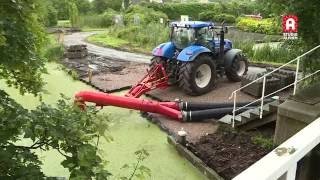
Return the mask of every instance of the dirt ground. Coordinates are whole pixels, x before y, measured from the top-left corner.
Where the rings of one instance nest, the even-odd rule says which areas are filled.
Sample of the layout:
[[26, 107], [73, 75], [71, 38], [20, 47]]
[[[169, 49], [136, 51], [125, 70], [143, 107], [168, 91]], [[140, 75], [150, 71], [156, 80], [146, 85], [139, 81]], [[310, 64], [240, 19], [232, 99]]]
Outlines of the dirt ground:
[[192, 152], [206, 163], [209, 167], [213, 169], [221, 176], [227, 180], [231, 179], [237, 175], [271, 151], [267, 149], [253, 143], [252, 138], [252, 134], [246, 133], [239, 133], [229, 130], [220, 128], [213, 134], [211, 134], [201, 137], [198, 142], [189, 144], [188, 147]]

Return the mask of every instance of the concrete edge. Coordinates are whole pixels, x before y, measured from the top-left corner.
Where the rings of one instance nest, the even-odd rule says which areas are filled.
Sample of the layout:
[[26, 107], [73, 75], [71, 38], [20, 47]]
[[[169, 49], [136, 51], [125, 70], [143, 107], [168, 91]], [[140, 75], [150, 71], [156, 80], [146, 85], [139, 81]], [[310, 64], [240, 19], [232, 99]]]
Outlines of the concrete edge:
[[173, 132], [170, 132], [170, 130], [161, 124], [159, 120], [150, 113], [141, 112], [141, 116], [145, 118], [150, 122], [156, 125], [163, 131], [168, 134], [167, 139], [168, 143], [174, 146], [178, 153], [185, 158], [195, 167], [210, 180], [225, 180], [220, 176], [219, 176], [217, 172], [216, 172], [211, 168], [206, 165], [203, 161], [196, 156], [189, 150], [185, 147], [178, 143], [177, 143], [173, 137], [174, 136]]
[[197, 157], [190, 151], [185, 147], [175, 141], [175, 139], [171, 136], [167, 136], [167, 140], [169, 144], [173, 145], [179, 154], [185, 158], [191, 163], [202, 173], [209, 179], [212, 180], [225, 180], [220, 176], [219, 176], [217, 172], [216, 172], [205, 164], [202, 160]]

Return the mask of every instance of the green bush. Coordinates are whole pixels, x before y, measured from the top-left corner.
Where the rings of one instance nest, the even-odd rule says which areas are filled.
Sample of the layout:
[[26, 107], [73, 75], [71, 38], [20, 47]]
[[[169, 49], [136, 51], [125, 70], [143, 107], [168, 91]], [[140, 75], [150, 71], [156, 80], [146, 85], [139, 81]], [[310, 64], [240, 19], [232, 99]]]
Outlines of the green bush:
[[217, 13], [213, 11], [206, 11], [199, 14], [199, 19], [203, 21], [208, 21], [219, 22], [217, 23], [224, 21], [227, 23], [234, 23], [236, 18], [235, 17], [235, 16], [228, 14], [223, 13], [219, 14], [215, 14]]
[[155, 9], [155, 10], [163, 12], [168, 15], [169, 19], [174, 20], [179, 20], [181, 15], [189, 15], [192, 20], [198, 20], [201, 12], [208, 12], [210, 11], [217, 15], [223, 13], [224, 13], [236, 16], [236, 17], [242, 14], [251, 14], [256, 11], [255, 10], [254, 3], [250, 2], [245, 2], [237, 3], [230, 1], [232, 2], [216, 3], [217, 2], [204, 4], [205, 3], [149, 3], [142, 3], [143, 6]]
[[214, 22], [221, 22], [225, 21], [225, 23], [234, 23], [236, 18], [235, 17], [235, 16], [229, 14], [221, 13], [223, 14], [219, 14], [215, 16], [214, 17]]
[[159, 23], [161, 17], [162, 18], [163, 18], [165, 22], [168, 18], [168, 16], [162, 12], [158, 11], [156, 11], [153, 9], [137, 5], [136, 6], [132, 6], [126, 11], [125, 18], [125, 23], [128, 24], [133, 24], [134, 22], [134, 18], [135, 16], [139, 16], [140, 18], [140, 22], [143, 26], [144, 25], [151, 23]]
[[100, 28], [104, 28], [112, 26], [114, 23], [114, 18], [117, 13], [117, 12], [112, 9], [107, 9], [103, 14], [95, 15], [96, 14], [90, 15], [84, 15], [80, 17], [80, 23], [79, 21], [80, 27]]
[[52, 7], [48, 7], [46, 18], [45, 26], [46, 25], [48, 27], [52, 27], [57, 25], [58, 21], [58, 16], [57, 18], [58, 12]]
[[158, 45], [162, 43], [167, 42], [169, 38], [169, 29], [168, 27], [164, 27], [164, 25], [157, 23], [150, 23], [150, 24], [143, 26], [136, 26], [132, 25], [127, 27], [116, 27], [110, 28], [109, 32], [108, 33], [112, 36], [122, 39], [124, 39], [130, 43], [131, 45], [136, 46], [140, 48], [144, 48], [148, 50], [150, 50], [154, 48]]
[[279, 34], [281, 31], [280, 25], [277, 23], [276, 19], [271, 18], [263, 19], [262, 20], [244, 17], [242, 17], [237, 19], [237, 25], [236, 25], [239, 29], [250, 32], [253, 32], [267, 34]]
[[212, 11], [206, 11], [199, 14], [199, 20], [204, 21], [213, 21], [214, 17], [216, 16], [216, 12]]

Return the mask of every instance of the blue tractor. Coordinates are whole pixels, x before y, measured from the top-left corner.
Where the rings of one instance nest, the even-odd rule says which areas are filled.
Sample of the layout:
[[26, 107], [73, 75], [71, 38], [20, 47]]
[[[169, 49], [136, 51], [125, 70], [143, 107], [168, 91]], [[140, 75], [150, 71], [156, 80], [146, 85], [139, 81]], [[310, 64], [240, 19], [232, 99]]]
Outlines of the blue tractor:
[[228, 29], [222, 25], [220, 28], [215, 27], [213, 23], [209, 22], [193, 21], [188, 21], [186, 22], [173, 22], [169, 25], [171, 30], [170, 37], [170, 42], [164, 43], [155, 48], [152, 53], [154, 57], [151, 61], [151, 66], [161, 63], [165, 69], [169, 77], [170, 84], [173, 84], [177, 83], [188, 95], [202, 95], [212, 90], [215, 85], [217, 78], [225, 75], [230, 81], [237, 82], [241, 80], [241, 76], [245, 75], [248, 70], [248, 59], [243, 55], [241, 50], [232, 48], [232, 43], [229, 39], [224, 39], [224, 34], [227, 33]]

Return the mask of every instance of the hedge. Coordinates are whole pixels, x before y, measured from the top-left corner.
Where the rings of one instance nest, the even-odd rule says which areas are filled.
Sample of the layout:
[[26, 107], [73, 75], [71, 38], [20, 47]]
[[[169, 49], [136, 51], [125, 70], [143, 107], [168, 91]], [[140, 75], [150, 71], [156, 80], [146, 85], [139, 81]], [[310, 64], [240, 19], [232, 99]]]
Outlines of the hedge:
[[242, 14], [250, 14], [254, 12], [255, 10], [253, 3], [242, 2], [240, 3], [231, 2], [225, 3], [219, 3], [215, 2], [213, 3], [206, 3], [208, 4], [200, 3], [164, 3], [166, 4], [160, 3], [141, 3], [141, 5], [145, 7], [152, 8], [158, 11], [161, 11], [168, 15], [169, 19], [174, 20], [179, 20], [181, 15], [189, 15], [192, 20], [198, 20], [199, 18], [199, 14], [203, 12], [211, 11], [215, 13], [217, 15], [222, 13], [226, 13], [235, 16], [239, 16]]
[[278, 34], [281, 32], [281, 28], [279, 24], [277, 23], [276, 19], [271, 18], [263, 19], [262, 20], [244, 17], [242, 17], [237, 19], [237, 25], [236, 23], [237, 28], [241, 29], [241, 30], [249, 32], [253, 32], [267, 34]]
[[136, 6], [131, 6], [126, 12], [124, 17], [126, 25], [127, 24], [133, 24], [135, 15], [140, 17], [140, 23], [145, 25], [151, 23], [156, 23], [160, 22], [160, 18], [163, 18], [165, 23], [168, 19], [168, 16], [164, 13], [160, 11], [157, 11], [151, 8], [144, 7], [139, 5], [134, 5]]
[[234, 23], [236, 19], [235, 16], [228, 14], [223, 13], [219, 14], [214, 13], [216, 12], [210, 11], [205, 11], [207, 12], [203, 12], [199, 14], [199, 19], [203, 21], [209, 21], [220, 22], [225, 21], [227, 23]]

